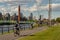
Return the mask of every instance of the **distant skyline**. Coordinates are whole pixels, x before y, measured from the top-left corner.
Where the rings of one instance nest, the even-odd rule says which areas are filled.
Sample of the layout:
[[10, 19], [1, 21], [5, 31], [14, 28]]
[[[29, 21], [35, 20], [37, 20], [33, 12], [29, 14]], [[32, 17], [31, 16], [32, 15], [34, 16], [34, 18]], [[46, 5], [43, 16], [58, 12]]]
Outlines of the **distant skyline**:
[[[0, 12], [2, 12], [4, 14], [8, 12], [9, 13], [12, 15], [15, 13], [18, 13], [18, 5], [22, 6], [21, 7], [21, 13], [25, 14], [23, 15], [27, 17], [31, 14], [29, 13], [33, 13], [33, 16], [36, 16], [38, 20], [39, 16], [39, 15], [43, 15], [44, 18], [48, 18], [48, 0], [0, 0]], [[52, 4], [51, 2], [52, 8], [52, 16], [51, 14], [52, 17], [50, 18], [54, 18], [52, 19], [59, 17], [60, 17], [60, 0], [52, 0]]]

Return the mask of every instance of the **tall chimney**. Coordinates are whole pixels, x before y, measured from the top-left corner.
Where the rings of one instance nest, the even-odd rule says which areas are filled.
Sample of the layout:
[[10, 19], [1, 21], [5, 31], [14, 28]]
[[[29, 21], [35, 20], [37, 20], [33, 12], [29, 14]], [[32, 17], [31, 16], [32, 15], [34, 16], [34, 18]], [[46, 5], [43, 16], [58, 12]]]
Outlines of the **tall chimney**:
[[20, 4], [18, 7], [18, 24], [20, 21]]

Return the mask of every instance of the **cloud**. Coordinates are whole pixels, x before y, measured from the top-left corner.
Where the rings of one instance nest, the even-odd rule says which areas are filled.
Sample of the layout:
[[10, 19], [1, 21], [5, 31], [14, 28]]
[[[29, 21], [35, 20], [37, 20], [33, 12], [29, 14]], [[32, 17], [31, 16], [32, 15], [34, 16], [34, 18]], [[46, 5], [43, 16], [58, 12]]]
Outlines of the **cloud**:
[[10, 1], [12, 0], [0, 0], [0, 2]]
[[[52, 11], [60, 11], [60, 4], [51, 4], [51, 7]], [[49, 4], [48, 4], [45, 6], [40, 7], [43, 9], [41, 10], [47, 10], [48, 12], [49, 8]]]
[[52, 9], [59, 8], [60, 8], [60, 4], [51, 4], [52, 8]]
[[[40, 4], [42, 2], [42, 0], [29, 0], [27, 1], [27, 0], [26, 1], [20, 0], [18, 1], [18, 0], [0, 0], [1, 3], [3, 3], [4, 5], [0, 6], [0, 12], [2, 12], [4, 14], [4, 13], [9, 12], [11, 15], [12, 13], [17, 13], [18, 12], [18, 5], [17, 4], [21, 3], [24, 4], [24, 5], [21, 6], [21, 11], [26, 11], [27, 12], [28, 11], [28, 12], [35, 12], [35, 11], [42, 10], [42, 11], [48, 11], [49, 10], [49, 4], [44, 5], [44, 6], [42, 5], [40, 6]], [[60, 4], [51, 4], [52, 5], [52, 11], [60, 11]], [[32, 6], [30, 6], [30, 2], [34, 4]], [[27, 2], [27, 4], [24, 4], [25, 2]], [[5, 4], [9, 6], [4, 6]], [[34, 2], [34, 3], [33, 2]]]
[[[21, 7], [21, 11], [23, 11], [34, 12], [38, 10], [47, 11], [49, 10], [49, 5], [48, 4], [44, 6], [41, 6], [37, 7], [37, 5], [34, 5], [30, 7], [23, 6]], [[14, 6], [8, 7], [0, 6], [0, 11], [4, 13], [8, 12], [11, 13], [15, 13], [16, 12], [17, 14], [18, 10], [18, 6]], [[52, 11], [60, 11], [60, 4], [51, 4], [52, 6]]]
[[60, 3], [60, 0], [52, 0], [53, 3]]
[[38, 10], [38, 7], [41, 2], [41, 0], [35, 0], [35, 4], [34, 2], [33, 6], [26, 8], [28, 7], [26, 7], [21, 8], [25, 11], [33, 12]]
[[[47, 11], [49, 10], [49, 4], [48, 4], [44, 6], [39, 6], [39, 7], [36, 5], [34, 5], [29, 8], [26, 8], [23, 10], [33, 12], [38, 10]], [[60, 11], [60, 4], [51, 4], [51, 7], [52, 11]]]
[[11, 6], [11, 5], [15, 6], [13, 5], [20, 5], [18, 4], [23, 5], [27, 5], [29, 3], [34, 2], [31, 0], [0, 0], [0, 3], [4, 3]]
[[36, 0], [36, 1], [38, 4], [41, 3], [42, 0]]
[[26, 7], [22, 10], [32, 12], [37, 11], [37, 6], [35, 5], [31, 6], [33, 7], [26, 8]]

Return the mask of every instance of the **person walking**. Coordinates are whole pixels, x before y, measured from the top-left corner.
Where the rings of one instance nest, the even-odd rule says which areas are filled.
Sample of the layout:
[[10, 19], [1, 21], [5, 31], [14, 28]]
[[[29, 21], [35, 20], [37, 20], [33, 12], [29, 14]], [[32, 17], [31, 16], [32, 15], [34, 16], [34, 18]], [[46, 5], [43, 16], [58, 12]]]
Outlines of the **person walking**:
[[33, 23], [31, 23], [31, 26], [33, 30]]

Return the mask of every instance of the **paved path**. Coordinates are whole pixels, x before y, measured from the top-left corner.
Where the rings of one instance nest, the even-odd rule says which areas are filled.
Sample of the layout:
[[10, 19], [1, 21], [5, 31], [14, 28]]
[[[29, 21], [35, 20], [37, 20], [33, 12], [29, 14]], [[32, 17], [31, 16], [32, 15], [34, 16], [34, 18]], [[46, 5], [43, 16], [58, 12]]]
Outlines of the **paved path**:
[[15, 40], [21, 37], [26, 37], [24, 36], [30, 35], [39, 31], [42, 31], [47, 29], [47, 27], [38, 27], [40, 28], [35, 28], [31, 30], [29, 30], [21, 31], [20, 35], [22, 36], [18, 37], [19, 36], [15, 37], [13, 33], [9, 34], [7, 34], [0, 36], [0, 40]]

